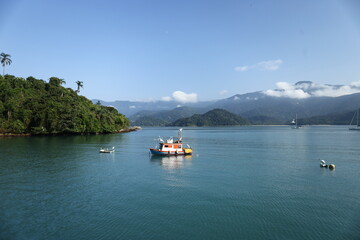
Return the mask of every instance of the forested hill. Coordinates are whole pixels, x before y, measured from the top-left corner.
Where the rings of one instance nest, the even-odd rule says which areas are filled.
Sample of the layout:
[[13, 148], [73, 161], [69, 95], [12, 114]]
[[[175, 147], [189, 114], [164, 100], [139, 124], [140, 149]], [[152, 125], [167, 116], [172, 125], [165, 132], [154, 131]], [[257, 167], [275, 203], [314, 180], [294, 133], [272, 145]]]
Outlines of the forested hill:
[[79, 89], [75, 91], [69, 88], [65, 88], [60, 85], [64, 83], [64, 80], [54, 77], [50, 78], [48, 82], [30, 77], [25, 79], [16, 77], [10, 75], [0, 76], [0, 133], [8, 133], [19, 134], [23, 133], [38, 134], [73, 134], [96, 133], [106, 133], [115, 132], [125, 128], [129, 127], [130, 123], [126, 117], [118, 112], [115, 108], [102, 106], [99, 104], [94, 104], [86, 98], [78, 95]]
[[239, 116], [222, 109], [215, 109], [203, 114], [195, 114], [192, 116], [187, 118], [183, 118], [179, 119], [171, 124], [169, 125], [172, 126], [224, 126], [241, 125], [245, 125], [249, 124], [249, 121]]

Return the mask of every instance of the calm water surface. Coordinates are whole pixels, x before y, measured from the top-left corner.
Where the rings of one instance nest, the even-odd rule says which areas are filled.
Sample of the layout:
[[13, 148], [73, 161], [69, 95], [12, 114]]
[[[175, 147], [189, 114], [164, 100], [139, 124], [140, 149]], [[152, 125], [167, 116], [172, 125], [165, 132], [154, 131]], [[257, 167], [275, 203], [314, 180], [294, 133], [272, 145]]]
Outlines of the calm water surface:
[[[169, 239], [360, 239], [360, 132], [348, 131], [346, 127], [333, 127], [308, 127], [297, 130], [279, 127], [184, 128], [184, 141], [193, 147], [194, 155], [190, 157], [149, 157], [148, 147], [154, 147], [158, 135], [163, 137], [176, 136], [177, 128], [146, 128], [141, 131], [123, 134], [99, 136], [0, 138], [0, 239]], [[319, 158], [336, 165], [336, 170], [323, 169], [319, 167]], [[114, 154], [98, 154], [99, 147], [117, 147]]]

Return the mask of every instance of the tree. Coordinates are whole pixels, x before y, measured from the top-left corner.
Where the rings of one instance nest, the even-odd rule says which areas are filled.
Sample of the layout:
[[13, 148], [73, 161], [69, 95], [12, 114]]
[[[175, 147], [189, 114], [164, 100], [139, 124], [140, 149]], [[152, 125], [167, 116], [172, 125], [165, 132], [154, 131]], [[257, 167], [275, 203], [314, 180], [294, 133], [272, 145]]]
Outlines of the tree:
[[49, 80], [49, 84], [54, 86], [58, 86], [56, 87], [63, 85], [61, 84], [66, 84], [66, 81], [63, 79], [62, 79], [55, 77], [51, 77]]
[[80, 92], [80, 88], [83, 88], [83, 82], [81, 81], [76, 81], [77, 86], [77, 90], [74, 92], [79, 93]]
[[66, 84], [66, 81], [64, 79], [60, 79], [60, 85], [65, 84]]
[[6, 65], [10, 65], [12, 62], [11, 58], [10, 60], [11, 55], [3, 53], [0, 54], [1, 58], [1, 63], [3, 66], [3, 77], [5, 74], [5, 67]]

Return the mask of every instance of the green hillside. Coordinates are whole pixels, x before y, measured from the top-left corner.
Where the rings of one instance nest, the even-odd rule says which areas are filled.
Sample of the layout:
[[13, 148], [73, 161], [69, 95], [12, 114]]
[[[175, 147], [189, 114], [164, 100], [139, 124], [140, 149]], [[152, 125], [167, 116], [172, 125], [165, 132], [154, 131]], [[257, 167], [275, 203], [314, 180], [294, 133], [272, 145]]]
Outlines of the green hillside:
[[16, 77], [10, 75], [0, 76], [0, 133], [8, 133], [19, 134], [23, 133], [40, 134], [73, 134], [96, 133], [109, 133], [118, 131], [129, 126], [129, 120], [112, 107], [107, 107], [95, 104], [86, 98], [78, 95], [79, 89], [75, 91], [69, 88], [61, 87], [65, 80], [54, 77], [50, 78], [48, 82], [30, 77], [25, 79]]
[[132, 125], [137, 126], [164, 126], [168, 124], [169, 123], [164, 121], [160, 119], [159, 119], [149, 116], [145, 116], [143, 117], [139, 117], [136, 121], [132, 122]]
[[182, 118], [177, 120], [171, 124], [169, 125], [174, 126], [228, 126], [241, 125], [245, 125], [249, 124], [249, 122], [243, 118], [239, 116], [222, 109], [215, 109], [203, 114], [196, 114], [190, 117], [186, 118]]
[[170, 110], [158, 111], [141, 111], [134, 115], [128, 118], [132, 121], [133, 126], [134, 125], [145, 126], [163, 126], [168, 125], [177, 120], [181, 118], [184, 118], [189, 117], [195, 114], [201, 114], [206, 112], [206, 110], [200, 108], [186, 107], [178, 107]]

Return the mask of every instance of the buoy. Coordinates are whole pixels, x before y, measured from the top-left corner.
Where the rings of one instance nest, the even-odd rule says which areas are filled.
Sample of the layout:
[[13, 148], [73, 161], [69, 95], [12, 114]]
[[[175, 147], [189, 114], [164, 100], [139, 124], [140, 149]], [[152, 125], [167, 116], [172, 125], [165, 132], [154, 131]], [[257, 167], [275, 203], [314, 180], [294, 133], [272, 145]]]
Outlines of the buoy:
[[334, 164], [330, 164], [329, 167], [329, 169], [333, 170], [334, 168], [335, 170], [335, 165]]

